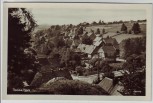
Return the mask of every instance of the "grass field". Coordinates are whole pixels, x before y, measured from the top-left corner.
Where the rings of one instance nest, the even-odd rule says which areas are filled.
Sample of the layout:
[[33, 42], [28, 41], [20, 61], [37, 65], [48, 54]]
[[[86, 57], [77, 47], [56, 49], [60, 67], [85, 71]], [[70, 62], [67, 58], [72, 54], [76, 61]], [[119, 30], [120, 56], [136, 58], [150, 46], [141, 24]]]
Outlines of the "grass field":
[[[115, 38], [118, 42], [119, 44], [122, 40], [126, 39], [131, 38], [143, 37], [141, 36], [146, 35], [146, 24], [140, 24], [140, 27], [142, 32], [141, 33], [136, 35], [137, 34], [119, 34], [119, 35], [115, 32], [120, 31], [122, 24], [111, 24], [107, 25], [103, 25], [91, 26], [86, 28], [86, 31], [90, 32], [91, 29], [95, 31], [95, 33], [98, 28], [99, 28], [101, 32], [103, 28], [104, 28], [107, 33], [103, 35], [104, 38], [108, 37], [107, 36]], [[125, 23], [125, 24], [127, 27], [129, 31], [132, 27], [133, 25], [133, 23]]]
[[142, 36], [144, 35], [139, 35], [127, 34], [122, 34], [112, 37], [115, 38], [119, 44], [122, 40], [126, 39], [131, 38], [143, 37]]
[[[122, 24], [110, 24], [106, 25], [100, 25], [87, 27], [86, 30], [87, 31], [89, 32], [91, 29], [95, 31], [99, 28], [102, 32], [102, 29], [105, 29], [106, 32], [111, 33], [116, 33], [116, 32], [121, 30], [121, 28]], [[140, 24], [140, 27], [143, 32], [144, 35], [146, 31], [146, 24]], [[126, 25], [128, 30], [130, 30], [132, 28], [133, 24], [134, 23], [125, 23], [125, 25]]]

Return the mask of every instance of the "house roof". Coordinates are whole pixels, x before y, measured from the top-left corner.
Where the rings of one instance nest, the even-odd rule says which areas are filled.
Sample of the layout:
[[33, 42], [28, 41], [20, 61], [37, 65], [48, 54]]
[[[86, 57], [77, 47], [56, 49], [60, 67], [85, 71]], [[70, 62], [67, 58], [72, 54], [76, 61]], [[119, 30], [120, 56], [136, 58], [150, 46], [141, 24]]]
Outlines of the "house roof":
[[114, 74], [114, 77], [120, 77], [124, 75], [125, 73], [129, 74], [130, 73], [126, 70], [117, 70], [119, 71], [115, 71], [111, 72]]
[[114, 77], [120, 77], [124, 75], [124, 74], [119, 71], [114, 71], [112, 72], [114, 75]]
[[98, 46], [104, 41], [97, 41], [93, 43], [93, 45]]
[[110, 92], [113, 87], [113, 79], [107, 78], [109, 77], [105, 77], [98, 85], [102, 88], [107, 92], [110, 93]]
[[118, 84], [117, 83], [111, 91], [110, 94], [113, 95], [122, 96], [122, 94], [118, 91], [122, 91], [124, 87]]
[[80, 51], [88, 54], [92, 54], [96, 48], [96, 46], [92, 45], [80, 44], [79, 43], [78, 49], [79, 47]]
[[95, 42], [103, 40], [102, 39], [102, 37], [96, 37], [93, 41]]
[[85, 44], [79, 44], [78, 46], [78, 50], [79, 48], [81, 52], [85, 52], [86, 46]]
[[90, 37], [90, 36], [94, 34], [90, 32], [86, 34]]
[[97, 46], [91, 45], [86, 45], [85, 53], [90, 54], [92, 54], [94, 51], [96, 47]]
[[106, 53], [113, 52], [114, 51], [115, 52], [116, 51], [114, 46], [111, 45], [109, 46], [106, 45], [102, 47], [103, 51]]

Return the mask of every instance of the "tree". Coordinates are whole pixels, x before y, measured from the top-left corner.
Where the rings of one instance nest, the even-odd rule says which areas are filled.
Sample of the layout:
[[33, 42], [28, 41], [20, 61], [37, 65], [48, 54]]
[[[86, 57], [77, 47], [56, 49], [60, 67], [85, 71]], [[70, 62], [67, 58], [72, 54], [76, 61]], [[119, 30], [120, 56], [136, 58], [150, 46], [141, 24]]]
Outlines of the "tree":
[[64, 47], [65, 46], [65, 42], [62, 36], [57, 36], [59, 35], [55, 36], [53, 40], [55, 47], [60, 48], [60, 47]]
[[127, 57], [126, 61], [123, 65], [122, 68], [125, 68], [123, 69], [130, 71], [128, 72], [133, 73], [137, 71], [138, 69], [143, 68], [143, 66], [147, 65], [145, 64], [146, 58], [145, 54], [144, 53], [140, 55], [138, 55], [134, 54], [129, 56], [130, 57]]
[[135, 38], [131, 38], [123, 40], [119, 45], [120, 51], [120, 57], [125, 58], [129, 57], [130, 55], [135, 54], [140, 55], [141, 53], [146, 51], [146, 37], [145, 36], [143, 37]]
[[121, 27], [121, 31], [122, 31], [126, 33], [127, 33], [127, 26], [123, 23]]
[[132, 95], [139, 96], [145, 96], [145, 91], [146, 87], [145, 84], [146, 78], [145, 79], [146, 75], [146, 74], [145, 70], [141, 72], [137, 72], [133, 74], [125, 74], [125, 76], [124, 76], [122, 81], [121, 81], [123, 84], [124, 88], [122, 92], [120, 92], [124, 95], [128, 95], [128, 96]]
[[[36, 24], [35, 20], [34, 20], [32, 15], [27, 9], [23, 8], [9, 8], [8, 11], [8, 49], [8, 80], [9, 78], [11, 82], [8, 82], [8, 89], [17, 88], [19, 88], [23, 86], [22, 83], [23, 79], [25, 81], [31, 82], [32, 78], [31, 76], [35, 76], [34, 75], [36, 72], [37, 67], [36, 60], [35, 56], [33, 54], [25, 53], [24, 50], [31, 47], [31, 33], [37, 25]], [[20, 85], [16, 85], [15, 83], [17, 79], [14, 78], [18, 78]], [[33, 72], [33, 75], [30, 76], [31, 78], [29, 78], [29, 72], [29, 71]], [[12, 75], [13, 74], [15, 75]]]
[[94, 21], [93, 20], [92, 25], [97, 25], [97, 23], [98, 22]]
[[84, 44], [91, 45], [93, 42], [93, 40], [89, 37], [86, 35], [85, 34], [82, 38], [82, 43]]
[[130, 29], [128, 33], [131, 34], [132, 34], [132, 31]]
[[62, 61], [65, 65], [67, 67], [71, 58], [71, 52], [69, 48], [66, 48], [66, 49], [62, 55], [61, 62], [62, 64]]
[[83, 34], [83, 28], [84, 27], [80, 26], [77, 31], [77, 35], [79, 35]]
[[106, 32], [104, 28], [102, 30], [103, 35], [104, 34], [106, 33]]
[[99, 25], [102, 25], [101, 19], [99, 22]]
[[96, 34], [100, 34], [100, 30], [101, 29], [97, 28]]
[[141, 33], [141, 29], [139, 23], [137, 22], [138, 23], [134, 23], [132, 27], [132, 30], [134, 33], [135, 34]]
[[78, 65], [75, 69], [80, 77], [81, 76], [82, 76], [85, 70], [83, 67], [79, 66]]

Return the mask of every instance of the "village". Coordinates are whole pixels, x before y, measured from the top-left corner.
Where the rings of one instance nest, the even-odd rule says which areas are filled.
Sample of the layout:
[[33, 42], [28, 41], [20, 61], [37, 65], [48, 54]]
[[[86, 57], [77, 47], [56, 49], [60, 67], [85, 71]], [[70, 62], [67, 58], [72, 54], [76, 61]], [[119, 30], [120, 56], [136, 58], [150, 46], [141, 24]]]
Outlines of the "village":
[[[126, 86], [129, 82], [124, 83], [127, 77], [132, 75], [135, 73], [143, 73], [145, 70], [145, 64], [140, 66], [135, 66], [135, 68], [128, 67], [129, 65], [136, 65], [133, 63], [142, 64], [140, 59], [140, 52], [139, 55], [132, 54], [126, 55], [126, 51], [130, 50], [130, 48], [126, 49], [123, 45], [128, 45], [125, 41], [126, 39], [133, 38], [139, 39], [144, 37], [145, 33], [144, 25], [146, 25], [146, 20], [141, 21], [119, 22], [105, 24], [104, 22], [99, 21], [99, 24], [90, 24], [85, 22], [80, 24], [76, 26], [72, 25], [61, 25], [63, 26], [56, 25], [44, 30], [39, 30], [34, 34], [32, 38], [33, 44], [32, 49], [33, 47], [36, 55], [37, 62], [40, 66], [40, 68], [34, 77], [31, 83], [26, 86], [38, 87], [43, 84], [47, 85], [51, 84], [56, 81], [68, 79], [69, 80], [77, 80], [91, 84], [95, 84], [99, 86], [103, 89], [107, 95], [131, 95], [129, 91], [127, 93]], [[136, 94], [133, 95], [142, 95], [144, 91], [138, 90], [136, 89], [131, 91]], [[137, 24], [141, 25], [137, 28], [141, 28], [141, 33], [138, 29], [135, 31], [132, 26], [133, 24]], [[110, 31], [115, 28], [116, 28], [117, 26], [119, 30]], [[128, 65], [130, 59], [132, 63]], [[113, 27], [108, 27], [111, 25]], [[140, 50], [141, 54], [143, 52]], [[113, 26], [116, 25], [116, 27]]]

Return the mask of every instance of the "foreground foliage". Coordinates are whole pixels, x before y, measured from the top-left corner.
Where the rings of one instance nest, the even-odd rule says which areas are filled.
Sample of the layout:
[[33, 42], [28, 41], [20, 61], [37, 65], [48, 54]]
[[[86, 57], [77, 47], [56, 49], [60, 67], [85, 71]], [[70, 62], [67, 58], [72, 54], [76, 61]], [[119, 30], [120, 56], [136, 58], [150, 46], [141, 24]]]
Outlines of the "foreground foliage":
[[51, 94], [59, 94], [74, 95], [108, 95], [102, 88], [97, 85], [95, 85], [91, 84], [76, 80], [59, 80], [57, 81], [56, 81], [52, 83], [51, 84], [46, 86], [44, 85], [37, 90], [39, 92]]

